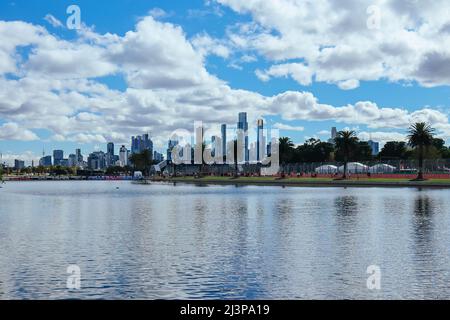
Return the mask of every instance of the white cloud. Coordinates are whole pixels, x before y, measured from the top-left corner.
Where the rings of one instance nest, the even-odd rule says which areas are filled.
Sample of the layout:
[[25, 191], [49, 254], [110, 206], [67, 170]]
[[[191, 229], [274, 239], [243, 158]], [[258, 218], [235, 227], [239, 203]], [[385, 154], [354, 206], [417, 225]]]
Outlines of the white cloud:
[[10, 166], [14, 166], [14, 160], [20, 160], [25, 161], [25, 165], [27, 166], [31, 165], [31, 164], [33, 160], [36, 166], [39, 162], [40, 157], [32, 152], [33, 151], [28, 151], [21, 153], [17, 153], [9, 151], [2, 153], [2, 163], [4, 163]]
[[0, 140], [14, 140], [31, 141], [36, 140], [38, 139], [37, 135], [33, 132], [27, 129], [21, 128], [17, 123], [7, 122], [9, 123], [5, 123], [0, 126]]
[[149, 15], [155, 18], [159, 18], [166, 17], [168, 16], [167, 12], [160, 8], [154, 8], [149, 11]]
[[281, 130], [290, 131], [296, 131], [301, 132], [305, 130], [305, 128], [301, 126], [295, 126], [279, 123], [275, 123], [273, 126], [273, 128]]
[[360, 84], [359, 80], [351, 79], [349, 80], [342, 81], [338, 83], [339, 88], [343, 90], [352, 90], [358, 88]]
[[[366, 81], [387, 79], [391, 81], [416, 81], [424, 86], [450, 85], [450, 44], [448, 14], [450, 7], [450, 2], [446, 0], [426, 1], [392, 0], [355, 0], [345, 1], [323, 0], [312, 1], [306, 0], [216, 0], [216, 2], [228, 7], [241, 15], [251, 15], [252, 21], [247, 23], [240, 23], [228, 29], [228, 38], [237, 50], [250, 54], [255, 53], [263, 57], [270, 63], [285, 66], [300, 60], [305, 63], [317, 82], [335, 83], [344, 90], [354, 89], [358, 85], [358, 81]], [[374, 16], [367, 8], [374, 5], [379, 9], [381, 20], [378, 28], [368, 28], [368, 22]], [[290, 72], [284, 67], [284, 72], [274, 76], [289, 75], [295, 79], [296, 72]], [[265, 81], [272, 75], [260, 71], [259, 78]], [[302, 77], [300, 83], [306, 83]]]
[[283, 64], [271, 66], [270, 69], [264, 71], [256, 70], [256, 74], [259, 79], [263, 81], [268, 81], [272, 77], [285, 77], [289, 76], [291, 77], [300, 84], [306, 86], [312, 84], [312, 78], [313, 74], [309, 68], [303, 64], [299, 63], [292, 63], [288, 64]]
[[202, 35], [197, 35], [192, 39], [192, 43], [198, 53], [199, 52], [201, 55], [206, 56], [212, 54], [225, 59], [229, 57], [231, 53], [229, 49], [226, 44], [222, 43], [220, 40], [211, 38], [208, 34], [200, 34]]
[[[179, 26], [157, 21], [151, 17], [145, 17], [138, 21], [135, 29], [122, 36], [111, 34], [99, 34], [88, 27], [79, 32], [79, 37], [72, 41], [62, 40], [50, 34], [44, 28], [20, 22], [0, 22], [0, 56], [2, 52], [8, 61], [3, 65], [0, 61], [0, 119], [17, 125], [15, 138], [22, 140], [38, 139], [31, 129], [48, 129], [54, 137], [82, 143], [104, 143], [109, 140], [119, 143], [128, 143], [131, 135], [149, 132], [161, 146], [173, 130], [181, 128], [192, 130], [194, 120], [201, 120], [207, 124], [216, 123], [236, 123], [237, 112], [245, 111], [249, 112], [249, 123], [255, 123], [257, 117], [265, 115], [281, 115], [282, 120], [323, 121], [334, 121], [352, 126], [365, 125], [372, 129], [404, 129], [413, 121], [421, 120], [430, 121], [440, 132], [450, 138], [450, 128], [447, 115], [440, 111], [428, 108], [411, 112], [401, 107], [381, 107], [370, 101], [365, 101], [343, 106], [334, 106], [322, 103], [310, 92], [287, 91], [273, 96], [264, 96], [258, 93], [246, 90], [233, 89], [225, 82], [208, 72], [205, 66], [205, 54], [211, 51], [203, 45], [216, 40], [195, 38], [189, 40]], [[268, 77], [291, 76], [301, 83], [307, 84], [311, 81], [313, 69], [308, 65], [301, 63], [279, 63], [260, 73]], [[111, 89], [94, 78], [106, 75], [124, 78], [128, 88], [123, 92]], [[16, 51], [18, 46], [32, 46], [29, 58], [17, 56]], [[4, 138], [12, 140], [10, 130], [2, 130]], [[12, 79], [4, 76], [5, 72], [13, 72], [16, 77]], [[355, 79], [347, 75], [344, 81]]]

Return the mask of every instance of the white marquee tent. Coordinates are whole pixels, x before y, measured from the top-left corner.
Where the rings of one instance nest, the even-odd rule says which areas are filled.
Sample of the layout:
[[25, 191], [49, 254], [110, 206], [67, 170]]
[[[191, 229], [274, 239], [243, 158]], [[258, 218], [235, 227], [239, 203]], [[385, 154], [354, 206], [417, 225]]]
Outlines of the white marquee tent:
[[[365, 173], [369, 172], [369, 167], [361, 163], [355, 162], [349, 162], [347, 166], [347, 172], [350, 173]], [[342, 173], [344, 172], [344, 166], [340, 166], [338, 170]]]
[[386, 164], [378, 164], [371, 167], [370, 170], [371, 173], [391, 173], [395, 171], [396, 171], [396, 167]]
[[324, 165], [315, 169], [315, 172], [321, 174], [328, 174], [337, 173], [338, 171], [338, 167], [333, 165]]

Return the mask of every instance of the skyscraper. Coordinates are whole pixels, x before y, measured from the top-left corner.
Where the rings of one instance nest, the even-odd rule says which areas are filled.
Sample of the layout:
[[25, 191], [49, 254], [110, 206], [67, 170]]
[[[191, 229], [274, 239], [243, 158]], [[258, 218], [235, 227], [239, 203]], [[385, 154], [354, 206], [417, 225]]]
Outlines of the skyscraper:
[[247, 113], [245, 112], [241, 112], [240, 114], [239, 112], [237, 127], [238, 130], [242, 130], [244, 135], [244, 149], [243, 151], [245, 162], [249, 162], [249, 157], [248, 130]]
[[222, 146], [222, 155], [225, 157], [227, 154], [227, 147], [226, 149], [227, 143], [227, 133], [226, 135], [227, 126], [226, 124], [222, 124], [221, 126], [221, 130]]
[[14, 168], [17, 170], [21, 170], [25, 168], [25, 163], [24, 161], [15, 159], [14, 162]]
[[334, 144], [335, 144], [335, 140], [337, 137], [337, 129], [336, 127], [332, 127], [331, 132], [331, 137], [328, 141], [329, 143]]
[[332, 127], [331, 134], [331, 139], [332, 139], [334, 140], [337, 136], [337, 129], [336, 127]]
[[168, 143], [167, 155], [167, 159], [168, 161], [172, 161], [172, 152], [173, 148], [179, 144], [179, 141], [177, 140], [169, 140]]
[[39, 165], [44, 167], [48, 167], [52, 165], [52, 157], [50, 156], [44, 156], [40, 159], [39, 164]]
[[369, 140], [368, 143], [371, 148], [372, 152], [372, 155], [375, 156], [379, 154], [379, 143], [372, 140]]
[[129, 153], [127, 149], [124, 145], [122, 145], [119, 152], [119, 160], [121, 167], [128, 166], [128, 157]]
[[263, 133], [264, 127], [264, 123], [262, 119], [259, 119], [257, 122], [257, 153], [256, 158], [257, 156], [257, 162], [261, 161], [264, 156], [264, 144], [263, 140], [264, 140], [263, 136], [264, 132]]
[[81, 165], [82, 164], [84, 159], [83, 158], [82, 154], [81, 153], [81, 149], [76, 149], [76, 153], [77, 165]]
[[111, 142], [107, 144], [107, 153], [110, 155], [114, 156], [115, 151], [114, 150], [114, 143]]
[[64, 158], [64, 154], [63, 150], [54, 150], [53, 153], [53, 164], [56, 166], [61, 165]]
[[78, 164], [77, 158], [76, 154], [70, 154], [68, 158], [68, 166], [71, 167], [76, 167]]
[[144, 134], [143, 136], [138, 136], [134, 137], [134, 135], [131, 139], [131, 153], [133, 154], [137, 153], [141, 153], [145, 150], [149, 150], [152, 155], [153, 153], [153, 143], [148, 134]]

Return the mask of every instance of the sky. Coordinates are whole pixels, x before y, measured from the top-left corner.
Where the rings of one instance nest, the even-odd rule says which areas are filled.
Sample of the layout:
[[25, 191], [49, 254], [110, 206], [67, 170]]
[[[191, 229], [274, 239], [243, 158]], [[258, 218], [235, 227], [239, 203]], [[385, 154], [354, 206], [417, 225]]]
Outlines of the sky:
[[416, 0], [245, 0], [195, 0], [191, 1], [113, 0], [81, 1], [49, 0], [3, 0], [0, 4], [0, 151], [6, 163], [15, 159], [36, 160], [44, 153], [51, 154], [53, 149], [64, 149], [66, 157], [80, 147], [85, 156], [95, 150], [106, 150], [106, 142], [113, 141], [118, 149], [123, 143], [129, 148], [131, 136], [149, 132], [157, 150], [163, 151], [172, 132], [181, 129], [193, 131], [194, 121], [200, 121], [213, 132], [222, 123], [236, 125], [238, 112], [248, 112], [250, 128], [262, 117], [267, 127], [279, 129], [281, 136], [289, 136], [297, 145], [312, 137], [327, 141], [332, 127], [355, 130], [361, 139], [382, 142], [405, 139], [406, 130], [411, 123], [425, 121], [433, 125], [438, 136], [450, 143], [449, 105], [450, 63], [450, 3], [445, 0], [428, 1]]

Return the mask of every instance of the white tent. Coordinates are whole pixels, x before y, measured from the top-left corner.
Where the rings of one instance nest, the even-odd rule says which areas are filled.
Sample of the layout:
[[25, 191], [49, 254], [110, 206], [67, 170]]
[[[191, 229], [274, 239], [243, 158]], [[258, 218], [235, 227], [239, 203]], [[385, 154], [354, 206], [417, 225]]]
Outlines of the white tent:
[[[369, 167], [363, 164], [356, 162], [349, 162], [347, 166], [347, 172], [350, 173], [366, 173], [369, 171]], [[339, 172], [343, 173], [344, 171], [344, 166], [340, 166], [342, 167], [339, 167]]]
[[396, 171], [396, 167], [386, 164], [378, 164], [371, 167], [370, 170], [371, 173], [391, 173], [395, 171]]
[[337, 173], [338, 171], [338, 167], [333, 165], [324, 165], [315, 169], [315, 172], [321, 174], [328, 174]]

